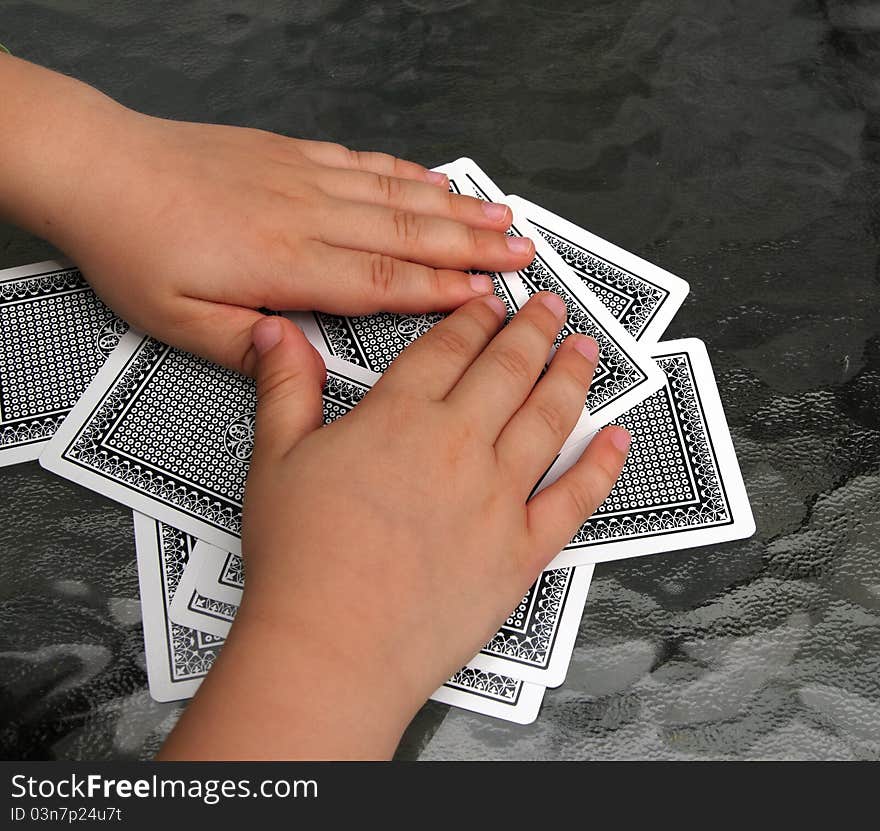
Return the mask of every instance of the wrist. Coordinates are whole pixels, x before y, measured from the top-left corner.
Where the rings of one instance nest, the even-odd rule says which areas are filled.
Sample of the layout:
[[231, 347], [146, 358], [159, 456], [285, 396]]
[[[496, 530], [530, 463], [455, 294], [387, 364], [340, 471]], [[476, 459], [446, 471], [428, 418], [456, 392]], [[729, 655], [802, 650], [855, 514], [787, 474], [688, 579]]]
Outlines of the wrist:
[[252, 644], [267, 645], [280, 655], [294, 647], [296, 652], [295, 666], [286, 668], [296, 684], [302, 681], [317, 694], [314, 698], [332, 702], [339, 722], [352, 718], [360, 722], [367, 719], [372, 726], [371, 732], [393, 751], [402, 733], [425, 699], [410, 693], [399, 670], [370, 638], [363, 638], [362, 626], [349, 627], [345, 613], [333, 609], [311, 612], [288, 608], [281, 610], [263, 603], [263, 598], [246, 593], [235, 625], [240, 627], [238, 636]]
[[[413, 702], [399, 686], [399, 680], [369, 657], [352, 653], [343, 646], [344, 635], [324, 632], [289, 615], [279, 616], [266, 609], [255, 596], [249, 603], [247, 592], [223, 650], [184, 719], [162, 752], [165, 758], [190, 756], [194, 748], [206, 758], [218, 758], [228, 751], [238, 758], [335, 759], [388, 759], [393, 755], [402, 733], [422, 702]], [[238, 724], [230, 728], [216, 747], [205, 743], [213, 740], [200, 735], [198, 725], [216, 723], [214, 716], [228, 709], [229, 702], [243, 703]], [[259, 745], [251, 745], [254, 735], [261, 736]]]
[[0, 108], [0, 214], [14, 223], [66, 250], [71, 230], [83, 218], [82, 199], [85, 183], [98, 175], [108, 156], [108, 150], [120, 137], [127, 116], [134, 114], [86, 84], [9, 56], [0, 56], [0, 80], [4, 93]]

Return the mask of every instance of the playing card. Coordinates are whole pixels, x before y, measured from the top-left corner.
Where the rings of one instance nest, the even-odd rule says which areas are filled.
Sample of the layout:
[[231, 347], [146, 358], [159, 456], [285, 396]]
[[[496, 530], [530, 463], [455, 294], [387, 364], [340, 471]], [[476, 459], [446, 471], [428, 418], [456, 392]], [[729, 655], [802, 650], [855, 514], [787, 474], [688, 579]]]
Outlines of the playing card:
[[194, 587], [200, 594], [238, 605], [241, 601], [244, 585], [244, 565], [242, 555], [224, 551], [201, 540], [196, 543], [192, 559], [196, 566], [196, 583]]
[[[134, 332], [127, 333], [40, 456], [42, 467], [227, 550], [240, 552], [241, 512], [245, 481], [253, 448], [256, 398], [253, 380]], [[360, 401], [377, 378], [373, 373], [328, 357], [324, 404], [324, 422], [329, 422], [349, 411]]]
[[558, 687], [565, 680], [582, 617], [593, 572], [592, 566], [546, 570], [519, 603], [496, 634], [468, 664], [472, 667], [506, 675], [547, 688]]
[[[447, 315], [440, 313], [406, 314], [383, 313], [359, 316], [345, 317], [316, 312], [293, 312], [286, 315], [304, 331], [310, 341], [322, 355], [337, 357], [381, 375], [402, 350]], [[517, 310], [528, 297], [516, 274], [493, 275], [496, 295], [504, 302], [509, 317]]]
[[[448, 175], [452, 191], [491, 200], [508, 202], [514, 210], [512, 233], [530, 237], [536, 244], [536, 258], [521, 272], [493, 274], [497, 294], [505, 303], [510, 314], [520, 309], [533, 293], [545, 290], [555, 291], [564, 298], [568, 307], [569, 318], [556, 344], [574, 331], [593, 336], [600, 345], [601, 355], [582, 417], [572, 433], [570, 441], [586, 436], [644, 398], [662, 384], [662, 376], [649, 354], [614, 318], [596, 295], [586, 288], [582, 278], [567, 265], [525, 217], [471, 159], [461, 159], [435, 169]], [[443, 318], [443, 314], [401, 315], [386, 314], [348, 318], [308, 312], [291, 315], [318, 350], [381, 373], [406, 346]]]
[[[755, 530], [754, 520], [704, 343], [693, 338], [658, 343], [653, 349], [654, 358], [665, 374], [666, 385], [616, 421], [632, 433], [632, 446], [623, 472], [607, 499], [580, 528], [570, 543], [547, 567], [554, 569], [713, 544], [749, 537]], [[553, 481], [579, 456], [583, 446], [569, 449], [559, 456], [539, 488]]]
[[[219, 563], [228, 563], [237, 558], [238, 576], [232, 578], [232, 583], [239, 582], [243, 586], [240, 556], [230, 555], [200, 541], [188, 547], [189, 558], [181, 574], [175, 572], [175, 579], [167, 614], [179, 631], [185, 633], [198, 632], [219, 644], [223, 641], [234, 619], [239, 604], [203, 594], [197, 587], [206, 583], [206, 577], [200, 573], [207, 568], [212, 575], [224, 572], [212, 567]], [[430, 697], [435, 700], [494, 717], [525, 724], [535, 720], [543, 697], [544, 687], [467, 665]], [[175, 530], [146, 518], [140, 518], [144, 524], [152, 522], [156, 527], [151, 536], [158, 538], [164, 533], [173, 536]], [[179, 537], [190, 540], [184, 533], [178, 532]]]
[[590, 335], [600, 346], [600, 359], [586, 400], [584, 412], [566, 444], [569, 445], [609, 423], [663, 385], [663, 375], [650, 356], [649, 347], [637, 342], [613, 316], [596, 294], [587, 289], [579, 275], [568, 266], [523, 214], [517, 201], [507, 199], [495, 183], [471, 159], [463, 158], [437, 169], [449, 175], [451, 187], [462, 193], [491, 201], [509, 203], [513, 212], [512, 233], [531, 238], [535, 244], [536, 256], [531, 264], [517, 273], [519, 284], [526, 289], [524, 297], [512, 289], [511, 294], [518, 309], [532, 295], [541, 291], [554, 291], [566, 301], [568, 319], [557, 340], [556, 346], [571, 333]]
[[0, 271], [0, 466], [36, 459], [127, 329], [127, 325], [113, 314], [97, 297], [73, 265], [61, 261], [48, 261]]
[[134, 521], [147, 672], [150, 694], [157, 701], [170, 701], [192, 697], [223, 645], [223, 639], [200, 630], [175, 623], [170, 618], [170, 606], [196, 541], [193, 537], [171, 526], [134, 512]]
[[599, 237], [541, 207], [518, 196], [507, 196], [505, 201], [519, 214], [525, 216], [590, 291], [594, 293], [635, 340], [648, 344], [657, 342], [687, 296], [690, 287], [686, 281]]
[[231, 601], [214, 596], [213, 592], [203, 593], [199, 586], [209, 583], [202, 575], [202, 571], [210, 560], [227, 554], [214, 546], [199, 546], [197, 542], [190, 559], [178, 583], [177, 589], [169, 607], [169, 613], [172, 620], [186, 627], [193, 627], [221, 638], [226, 637], [235, 618], [241, 599]]
[[485, 715], [521, 724], [531, 724], [537, 717], [545, 691], [543, 687], [516, 679], [468, 666], [456, 673], [450, 680], [431, 695], [433, 700]]
[[[383, 373], [402, 350], [447, 315], [440, 313], [404, 314], [385, 313], [348, 317], [308, 311], [289, 313], [289, 317], [301, 327], [313, 345], [323, 354], [337, 357], [379, 374]], [[515, 273], [492, 274], [496, 294], [506, 306], [508, 317], [516, 312], [529, 297], [519, 277]], [[450, 191], [458, 192], [456, 182], [450, 178]]]

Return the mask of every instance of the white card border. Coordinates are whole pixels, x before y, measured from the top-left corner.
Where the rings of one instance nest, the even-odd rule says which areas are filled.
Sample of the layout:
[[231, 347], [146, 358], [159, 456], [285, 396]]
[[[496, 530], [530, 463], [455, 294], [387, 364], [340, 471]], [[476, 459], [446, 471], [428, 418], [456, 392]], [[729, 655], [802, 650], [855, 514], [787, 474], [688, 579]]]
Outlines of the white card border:
[[174, 681], [169, 672], [170, 657], [164, 619], [168, 613], [161, 581], [161, 555], [157, 543], [158, 525], [156, 520], [135, 511], [133, 513], [136, 553], [148, 686], [151, 697], [158, 702], [167, 702], [191, 698], [201, 683], [202, 678], [195, 678], [182, 681]]
[[[457, 181], [467, 176], [478, 182], [478, 187], [494, 200], [510, 205], [513, 215], [512, 225], [517, 232], [532, 239], [535, 246], [536, 257], [542, 260], [547, 268], [557, 276], [569, 292], [588, 313], [598, 328], [605, 332], [640, 370], [645, 376], [644, 380], [614, 400], [603, 405], [598, 411], [591, 413], [585, 408], [564, 446], [569, 447], [609, 423], [662, 387], [665, 382], [665, 376], [651, 357], [649, 346], [634, 339], [595, 294], [586, 287], [580, 278], [553, 249], [527, 218], [520, 205], [508, 199], [473, 159], [463, 157], [435, 169]], [[517, 302], [520, 308], [529, 297], [520, 281], [521, 291]]]
[[[111, 392], [125, 368], [150, 336], [129, 329], [55, 434], [43, 448], [38, 460], [43, 468], [154, 518], [233, 553], [241, 553], [241, 539], [233, 535], [118, 481], [66, 460], [63, 456], [70, 444], [84, 427], [97, 407]], [[364, 386], [372, 387], [379, 376], [363, 368], [331, 356], [324, 359], [328, 371], [348, 377]]]
[[[754, 518], [707, 351], [704, 342], [694, 338], [686, 338], [657, 343], [652, 352], [657, 357], [683, 352], [689, 355], [709, 434], [715, 452], [719, 474], [725, 485], [733, 522], [722, 527], [683, 530], [679, 534], [615, 540], [583, 547], [569, 545], [553, 559], [547, 568], [586, 565], [734, 541], [752, 536], [756, 529]], [[546, 486], [557, 478], [580, 454], [585, 442], [576, 448], [571, 448], [557, 459], [541, 486]]]
[[226, 560], [229, 556], [242, 556], [233, 552], [228, 552], [203, 540], [197, 540], [191, 556], [199, 565], [196, 580], [196, 589], [200, 594], [230, 603], [240, 604], [244, 590], [235, 587], [222, 584], [219, 579]]
[[[659, 340], [682, 305], [690, 290], [688, 282], [674, 274], [600, 237], [548, 210], [517, 195], [509, 195], [505, 198], [514, 210], [529, 218], [533, 225], [540, 225], [564, 237], [575, 246], [581, 248], [619, 268], [658, 286], [668, 292], [668, 296], [655, 312], [650, 321], [635, 339], [641, 343], [654, 344]], [[585, 289], [593, 293], [589, 286], [584, 284]]]
[[[58, 258], [0, 270], [0, 283], [10, 282], [59, 271], [79, 270], [77, 266], [67, 258]], [[21, 463], [37, 460], [52, 437], [46, 437], [32, 442], [26, 445], [13, 447], [6, 449], [0, 448], [0, 468]]]
[[467, 665], [543, 686], [547, 688], [554, 688], [563, 684], [566, 677], [583, 614], [593, 574], [592, 564], [575, 568], [571, 578], [571, 582], [559, 620], [549, 662], [546, 668], [533, 667], [518, 660], [481, 652], [469, 661]]
[[483, 696], [478, 693], [458, 689], [443, 685], [429, 697], [433, 700], [483, 715], [488, 716], [523, 725], [531, 724], [536, 720], [544, 697], [545, 688], [539, 685], [520, 681], [520, 690], [516, 704], [506, 704]]
[[[209, 594], [203, 594], [199, 589], [199, 576], [205, 564], [204, 559], [195, 559], [191, 554], [169, 608], [169, 615], [172, 621], [182, 626], [199, 630], [226, 639], [233, 622], [191, 609], [188, 604], [188, 600], [195, 592], [211, 600], [227, 603]], [[237, 607], [239, 603], [229, 603]]]

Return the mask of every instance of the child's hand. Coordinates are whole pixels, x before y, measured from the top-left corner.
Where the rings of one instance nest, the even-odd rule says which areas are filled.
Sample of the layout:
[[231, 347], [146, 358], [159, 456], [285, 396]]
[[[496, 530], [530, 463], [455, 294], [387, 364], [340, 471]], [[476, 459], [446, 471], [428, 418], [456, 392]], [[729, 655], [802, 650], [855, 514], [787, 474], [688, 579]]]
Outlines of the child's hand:
[[223, 653], [164, 751], [164, 756], [330, 757], [391, 755], [405, 726], [426, 698], [488, 641], [542, 570], [608, 494], [623, 465], [630, 437], [620, 428], [607, 428], [590, 444], [580, 461], [555, 483], [527, 503], [531, 489], [554, 458], [581, 411], [597, 359], [595, 342], [583, 336], [569, 336], [558, 350], [546, 375], [534, 386], [565, 315], [564, 302], [553, 294], [535, 296], [499, 335], [505, 309], [494, 296], [468, 302], [407, 349], [354, 411], [321, 430], [323, 365], [300, 331], [283, 318], [266, 318], [253, 329], [259, 358], [256, 445], [247, 485], [243, 545], [248, 575], [244, 600]]
[[431, 181], [424, 167], [379, 154], [357, 154], [336, 145], [283, 138], [274, 134], [239, 128], [163, 121], [128, 112], [116, 141], [120, 149], [96, 176], [95, 188], [82, 194], [83, 223], [70, 235], [69, 252], [99, 294], [120, 316], [166, 341], [241, 371], [253, 371], [249, 331], [258, 318], [257, 308], [313, 309], [342, 314], [448, 310], [492, 289], [487, 275], [469, 276], [463, 269], [505, 270], [523, 266], [534, 256], [531, 243], [512, 251], [504, 234], [511, 221], [511, 209], [448, 193], [446, 177]]
[[250, 330], [260, 316], [256, 309], [313, 309], [342, 314], [445, 311], [492, 289], [487, 276], [470, 277], [464, 269], [499, 271], [524, 267], [535, 255], [531, 241], [504, 237], [511, 220], [511, 209], [448, 193], [447, 179], [416, 164], [377, 153], [355, 153], [338, 145], [292, 139], [253, 129], [166, 121], [131, 112], [83, 84], [5, 55], [0, 58], [0, 184], [0, 212], [51, 241], [74, 259], [103, 300], [128, 321], [163, 340], [240, 371], [253, 371]]

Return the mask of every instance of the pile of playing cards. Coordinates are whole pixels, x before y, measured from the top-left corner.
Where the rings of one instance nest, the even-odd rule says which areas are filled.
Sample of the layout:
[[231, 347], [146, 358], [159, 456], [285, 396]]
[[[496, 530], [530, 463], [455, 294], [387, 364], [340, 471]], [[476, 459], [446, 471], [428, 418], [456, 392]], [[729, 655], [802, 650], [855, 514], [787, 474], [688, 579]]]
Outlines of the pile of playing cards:
[[[134, 509], [147, 669], [152, 697], [162, 701], [191, 697], [219, 652], [240, 602], [246, 574], [240, 544], [243, 492], [254, 440], [255, 388], [251, 380], [130, 330], [98, 301], [75, 268], [52, 262], [0, 273], [0, 465], [38, 458], [43, 467]], [[539, 486], [549, 484], [575, 460], [596, 429], [614, 420], [632, 432], [631, 452], [622, 475], [608, 498], [546, 570], [489, 643], [433, 696], [436, 700], [523, 724], [536, 719], [545, 688], [563, 683], [586, 600], [594, 563], [744, 538], [754, 532], [752, 515], [705, 348], [696, 340], [657, 342], [689, 291], [686, 282], [518, 197], [507, 197], [471, 160], [463, 159], [443, 167], [453, 191], [511, 205], [514, 216], [512, 232], [535, 241], [536, 258], [521, 272], [494, 275], [496, 291], [512, 315], [535, 291], [554, 291], [566, 300], [569, 318], [559, 340], [576, 331], [597, 339], [601, 357], [582, 415], [566, 446]], [[379, 315], [348, 318], [302, 312], [291, 315], [326, 358], [325, 422], [352, 410], [401, 350], [440, 319], [440, 315]]]

